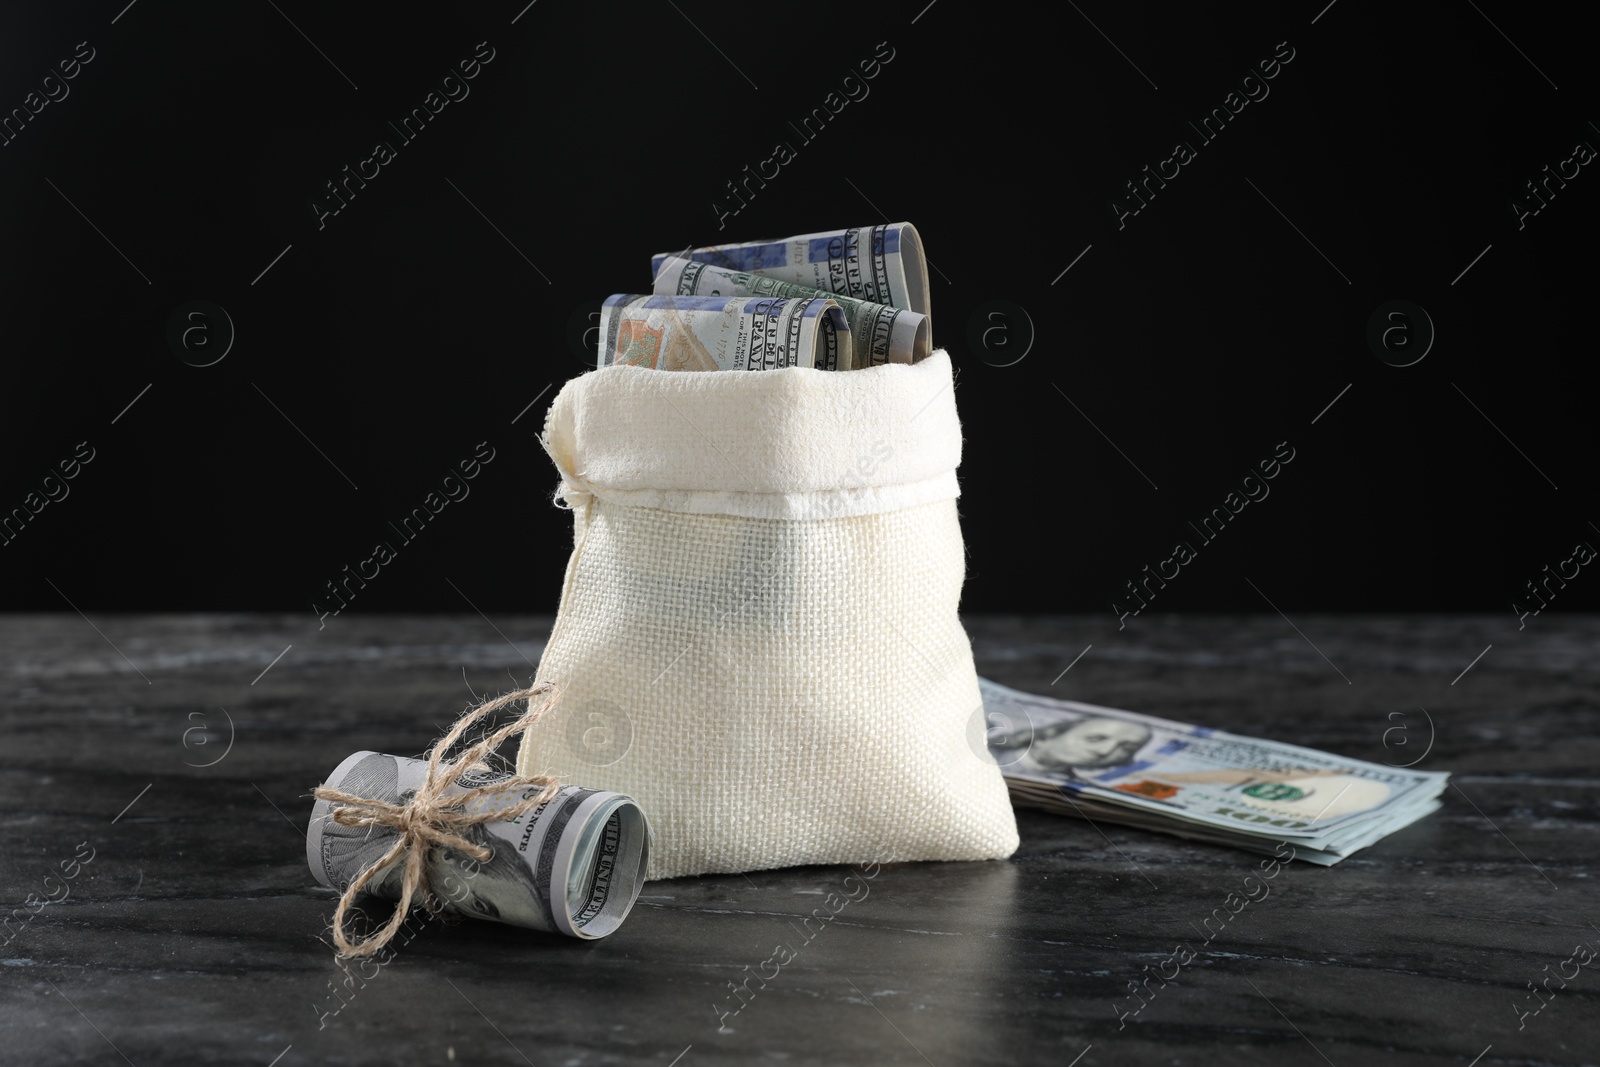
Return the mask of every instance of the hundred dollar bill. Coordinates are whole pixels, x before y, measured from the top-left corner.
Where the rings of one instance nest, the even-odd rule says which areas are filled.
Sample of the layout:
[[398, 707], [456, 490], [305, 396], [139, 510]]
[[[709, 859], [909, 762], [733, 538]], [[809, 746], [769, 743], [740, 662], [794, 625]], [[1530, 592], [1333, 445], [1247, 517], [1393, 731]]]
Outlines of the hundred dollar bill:
[[652, 273], [657, 273], [664, 262], [674, 255], [732, 270], [771, 277], [822, 291], [929, 315], [929, 284], [927, 266], [917, 230], [908, 222], [801, 235], [778, 240], [709, 246], [678, 253], [665, 253], [652, 256]]
[[984, 679], [980, 680], [989, 755], [998, 763], [1016, 802], [1256, 848], [1278, 840], [1292, 843], [1302, 858], [1330, 864], [1435, 810], [1449, 774], [1386, 766], [1274, 741], [1253, 738], [1127, 711], [1027, 694]]
[[[613, 932], [630, 911], [642, 887], [647, 862], [649, 830], [643, 812], [629, 796], [569, 785], [544, 804], [509, 821], [492, 821], [468, 827], [463, 836], [493, 851], [484, 863], [451, 849], [430, 848], [426, 860], [429, 887], [445, 908], [458, 914], [591, 940]], [[345, 827], [331, 819], [332, 803], [319, 799], [313, 808], [307, 840], [307, 861], [318, 882], [341, 891], [393, 846], [397, 832], [380, 827]], [[348, 757], [331, 774], [325, 785], [357, 795], [403, 805], [425, 779], [427, 762], [363, 750]], [[403, 855], [366, 885], [372, 894], [398, 900], [404, 865]], [[449, 792], [454, 794], [508, 780], [510, 775], [466, 771]], [[514, 786], [486, 802], [507, 807], [537, 792]]]
[[[857, 368], [888, 363], [913, 363], [931, 354], [930, 330], [926, 316], [884, 304], [832, 294], [848, 319]], [[716, 296], [768, 296], [798, 298], [830, 298], [830, 293], [777, 278], [728, 269], [711, 263], [672, 256], [662, 262], [655, 273], [654, 290], [657, 294]]]
[[813, 367], [821, 369], [850, 369], [853, 365], [853, 339], [841, 305], [828, 297], [800, 298], [651, 295], [618, 294], [606, 299], [601, 312], [598, 366], [629, 364], [668, 370], [760, 370], [787, 367]]

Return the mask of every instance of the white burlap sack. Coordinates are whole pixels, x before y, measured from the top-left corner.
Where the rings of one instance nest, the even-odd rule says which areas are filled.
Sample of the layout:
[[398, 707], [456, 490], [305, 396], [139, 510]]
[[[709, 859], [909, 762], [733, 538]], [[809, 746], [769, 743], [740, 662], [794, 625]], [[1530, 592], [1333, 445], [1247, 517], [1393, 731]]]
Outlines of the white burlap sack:
[[613, 365], [568, 382], [547, 413], [544, 442], [562, 475], [561, 495], [574, 512], [575, 539], [556, 623], [537, 674], [563, 690], [561, 707], [526, 734], [517, 768], [634, 796], [653, 825], [649, 878], [809, 864], [1004, 858], [1018, 845], [1016, 826], [1000, 771], [985, 758], [984, 723], [971, 646], [956, 613], [966, 565], [956, 506], [961, 441], [948, 355], [940, 350], [922, 362], [836, 373], [797, 368], [767, 371], [671, 372]]

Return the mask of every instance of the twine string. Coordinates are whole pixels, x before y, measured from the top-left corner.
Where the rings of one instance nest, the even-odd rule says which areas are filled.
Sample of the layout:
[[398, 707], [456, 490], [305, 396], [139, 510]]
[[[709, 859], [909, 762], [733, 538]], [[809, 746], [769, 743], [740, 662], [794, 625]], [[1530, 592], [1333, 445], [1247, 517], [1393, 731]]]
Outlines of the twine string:
[[[320, 785], [313, 795], [336, 805], [331, 812], [331, 819], [346, 827], [382, 827], [397, 831], [396, 840], [382, 857], [362, 871], [342, 892], [333, 921], [333, 937], [342, 957], [366, 957], [380, 950], [394, 937], [410, 912], [414, 896], [421, 892], [425, 901], [432, 901], [425, 861], [429, 848], [452, 848], [484, 863], [493, 857], [493, 851], [466, 838], [463, 831], [476, 824], [513, 819], [548, 802], [562, 786], [553, 776], [513, 777], [448, 796], [447, 792], [466, 771], [492, 771], [486, 760], [503, 742], [535, 725], [560, 699], [559, 689], [552, 683], [544, 682], [491, 699], [463, 715], [428, 753], [426, 777], [406, 804], [396, 804]], [[405, 863], [398, 904], [385, 926], [365, 939], [352, 941], [345, 934], [346, 915], [356, 899], [378, 873], [403, 856]], [[443, 758], [471, 727], [506, 705], [528, 699], [528, 709], [514, 721], [481, 738], [448, 763]], [[487, 806], [477, 811], [465, 810], [478, 800], [519, 788], [538, 788], [537, 794], [505, 807]]]
[[536, 438], [556, 468], [563, 479], [555, 494], [555, 505], [563, 510], [576, 511], [584, 508], [596, 498], [591, 483], [578, 471], [558, 457], [550, 442], [547, 433]]

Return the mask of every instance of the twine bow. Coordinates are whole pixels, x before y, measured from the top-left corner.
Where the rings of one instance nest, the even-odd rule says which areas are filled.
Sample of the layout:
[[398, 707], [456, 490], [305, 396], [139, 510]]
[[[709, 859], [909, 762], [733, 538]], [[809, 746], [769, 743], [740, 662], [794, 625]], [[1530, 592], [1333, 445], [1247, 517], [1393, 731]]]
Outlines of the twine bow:
[[[466, 770], [490, 771], [485, 759], [506, 740], [529, 729], [559, 701], [559, 690], [553, 683], [545, 682], [491, 699], [463, 715], [428, 754], [425, 779], [405, 805], [364, 797], [321, 785], [313, 795], [334, 804], [331, 819], [346, 827], [387, 827], [399, 832], [391, 849], [354, 879], [342, 893], [333, 921], [333, 936], [342, 957], [368, 957], [392, 940], [409, 913], [414, 895], [420, 892], [431, 901], [425, 858], [430, 847], [453, 848], [485, 863], [493, 856], [492, 850], [473, 843], [462, 834], [469, 826], [515, 818], [549, 801], [562, 787], [553, 776], [514, 777], [452, 795], [445, 795]], [[346, 912], [375, 875], [403, 854], [405, 865], [399, 902], [385, 926], [365, 940], [351, 941], [345, 935]], [[452, 762], [444, 762], [444, 755], [472, 726], [501, 707], [522, 699], [530, 701], [527, 711], [516, 720], [476, 742]], [[539, 793], [509, 806], [463, 811], [480, 798], [518, 788], [538, 787]]]

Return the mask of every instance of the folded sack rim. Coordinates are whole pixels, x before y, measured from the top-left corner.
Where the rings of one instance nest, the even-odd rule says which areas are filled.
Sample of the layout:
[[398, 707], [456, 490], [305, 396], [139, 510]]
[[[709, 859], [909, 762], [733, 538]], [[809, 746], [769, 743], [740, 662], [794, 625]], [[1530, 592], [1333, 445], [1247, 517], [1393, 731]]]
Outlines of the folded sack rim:
[[889, 364], [842, 373], [795, 367], [763, 371], [670, 372], [631, 366], [606, 367], [568, 381], [549, 407], [541, 441], [563, 477], [558, 493], [574, 508], [595, 500], [683, 512], [777, 519], [821, 519], [873, 514], [960, 496], [955, 473], [962, 453], [949, 352], [939, 349], [917, 365]]

